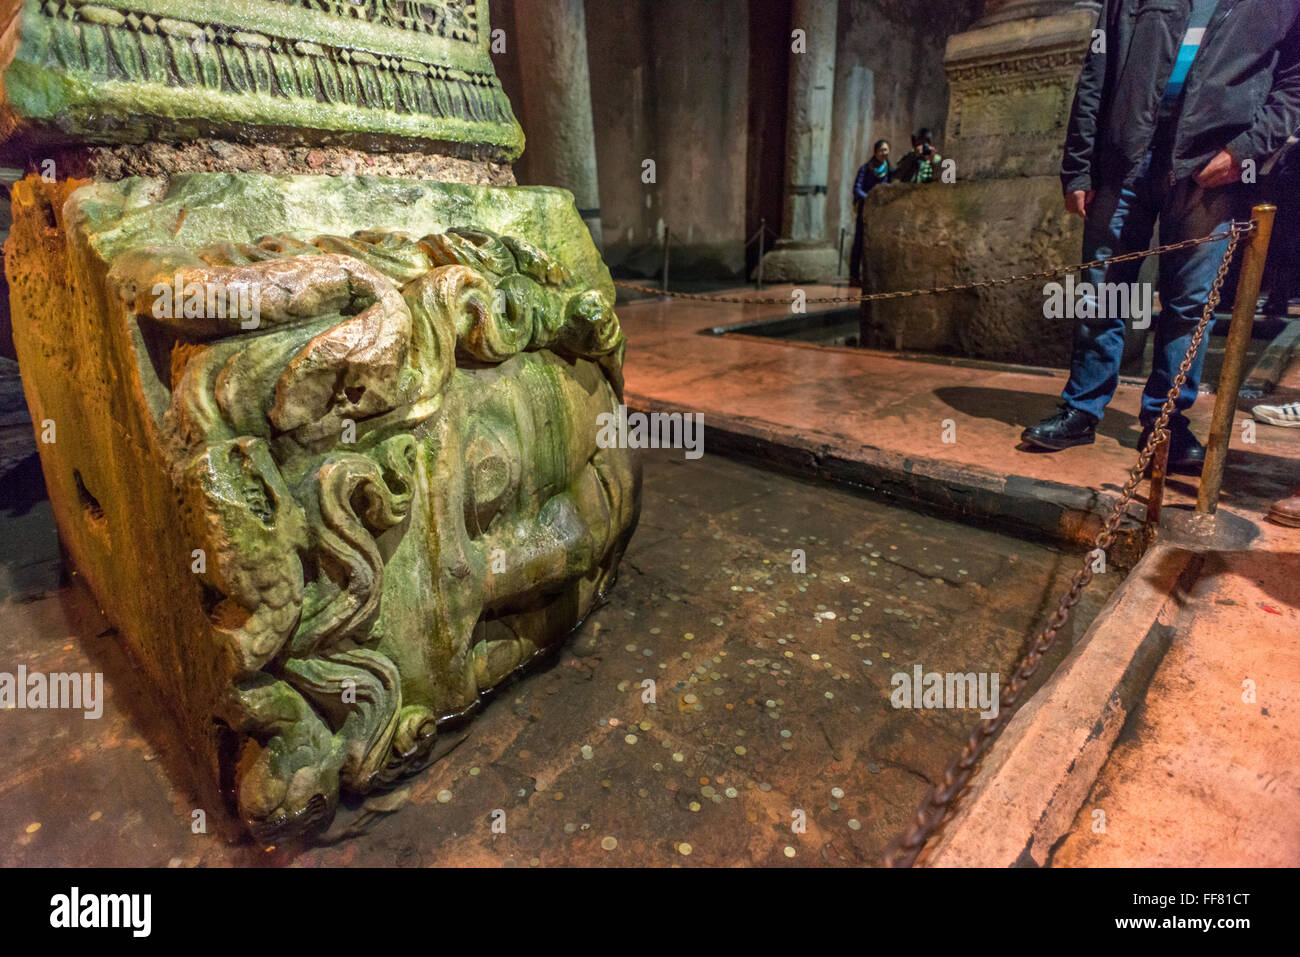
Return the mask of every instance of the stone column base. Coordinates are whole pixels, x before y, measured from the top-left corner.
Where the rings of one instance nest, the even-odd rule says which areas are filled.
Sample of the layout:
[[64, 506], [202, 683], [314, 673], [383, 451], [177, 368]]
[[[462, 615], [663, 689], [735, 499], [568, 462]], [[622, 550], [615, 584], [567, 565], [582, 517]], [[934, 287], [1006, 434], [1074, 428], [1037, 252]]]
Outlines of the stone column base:
[[326, 826], [342, 791], [364, 795], [432, 761], [438, 726], [475, 712], [481, 695], [556, 647], [608, 590], [639, 511], [639, 460], [601, 430], [619, 411], [625, 341], [612, 308], [614, 287], [568, 194], [555, 189], [500, 188], [383, 177], [195, 173], [172, 179], [47, 183], [32, 175], [14, 186], [14, 227], [5, 251], [16, 343], [53, 511], [71, 563], [93, 591], [159, 703], [171, 712], [208, 808], [224, 806], [227, 793], [251, 834], [270, 841]]
[[765, 282], [780, 283], [826, 281], [836, 278], [838, 272], [837, 251], [830, 243], [810, 243], [787, 240], [779, 240], [774, 248], [764, 256], [762, 267], [762, 277]]

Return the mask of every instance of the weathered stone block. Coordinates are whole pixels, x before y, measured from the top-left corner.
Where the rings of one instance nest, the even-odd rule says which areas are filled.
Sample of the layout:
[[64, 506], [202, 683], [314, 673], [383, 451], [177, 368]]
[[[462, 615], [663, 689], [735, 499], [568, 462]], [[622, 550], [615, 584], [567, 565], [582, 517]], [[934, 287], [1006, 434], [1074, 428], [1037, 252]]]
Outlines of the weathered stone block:
[[1075, 85], [1096, 19], [1097, 5], [1066, 0], [1039, 0], [1012, 4], [977, 23], [975, 28], [948, 38], [944, 64], [950, 87], [949, 109], [943, 154], [957, 160], [960, 178], [1054, 175], [1058, 171]]
[[[1082, 220], [1071, 220], [1063, 210], [1058, 172], [1076, 80], [1096, 22], [1097, 4], [1078, 0], [1007, 0], [987, 5], [986, 14], [972, 29], [948, 38], [944, 63], [950, 86], [948, 122], [941, 153], [954, 163], [955, 183], [893, 185], [873, 190], [864, 209], [864, 278], [871, 292], [954, 284], [1039, 271], [1052, 265], [1077, 263], [1081, 252]], [[1042, 284], [1019, 284], [863, 305], [863, 345], [958, 354], [985, 359], [1056, 366], [1068, 365], [1072, 335], [1070, 322], [1044, 318]]]
[[[1077, 263], [1082, 242], [1082, 221], [1064, 213], [1057, 177], [1024, 177], [948, 184], [894, 184], [871, 190], [865, 209], [864, 291], [886, 291], [954, 284], [1037, 271], [1052, 263]], [[1046, 365], [1067, 365], [1072, 341], [1071, 322], [1044, 318], [1042, 282], [989, 287], [954, 293], [864, 304], [863, 346], [960, 354], [985, 359]]]
[[26, 144], [176, 142], [205, 136], [255, 143], [341, 145], [376, 150], [434, 150], [454, 155], [511, 161], [521, 153], [524, 138], [490, 60], [488, 0], [223, 0], [219, 4], [185, 0], [12, 0], [0, 5], [1, 140], [15, 138]]
[[33, 176], [17, 184], [6, 262], [25, 389], [35, 424], [52, 426], [54, 441], [41, 446], [42, 465], [65, 548], [179, 726], [209, 785], [225, 789], [246, 825], [263, 838], [318, 827], [330, 817], [341, 789], [366, 792], [428, 762], [439, 723], [474, 711], [480, 694], [561, 641], [608, 589], [639, 510], [639, 471], [627, 450], [597, 446], [597, 415], [618, 410], [624, 340], [612, 308], [613, 286], [568, 193], [544, 188], [492, 188], [389, 178], [196, 174], [112, 183], [45, 183]]
[[830, 281], [835, 277], [837, 269], [837, 251], [828, 244], [819, 242], [800, 242], [788, 240], [778, 240], [771, 252], [765, 255], [762, 265], [762, 277], [765, 282], [778, 283], [792, 283], [814, 281]]

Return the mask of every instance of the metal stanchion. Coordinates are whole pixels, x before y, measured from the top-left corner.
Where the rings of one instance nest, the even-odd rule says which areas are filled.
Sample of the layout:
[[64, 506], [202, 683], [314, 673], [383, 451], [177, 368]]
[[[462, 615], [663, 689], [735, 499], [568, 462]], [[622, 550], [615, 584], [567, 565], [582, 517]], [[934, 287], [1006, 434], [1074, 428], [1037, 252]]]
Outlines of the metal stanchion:
[[1220, 376], [1196, 506], [1197, 524], [1205, 531], [1213, 528], [1238, 399], [1238, 395], [1245, 373], [1245, 361], [1251, 335], [1276, 207], [1270, 203], [1254, 206], [1252, 213], [1254, 225], [1242, 262]]
[[1165, 439], [1157, 446], [1152, 455], [1150, 478], [1147, 500], [1145, 525], [1148, 545], [1153, 540], [1158, 530], [1165, 483], [1170, 445], [1170, 439], [1167, 434]]
[[840, 231], [838, 253], [836, 275], [837, 279], [843, 275], [843, 266], [844, 244], [846, 233], [846, 229], [841, 226]]
[[766, 224], [765, 218], [761, 218], [758, 236], [758, 263], [756, 271], [756, 290], [762, 290], [763, 286], [763, 268], [765, 244]]

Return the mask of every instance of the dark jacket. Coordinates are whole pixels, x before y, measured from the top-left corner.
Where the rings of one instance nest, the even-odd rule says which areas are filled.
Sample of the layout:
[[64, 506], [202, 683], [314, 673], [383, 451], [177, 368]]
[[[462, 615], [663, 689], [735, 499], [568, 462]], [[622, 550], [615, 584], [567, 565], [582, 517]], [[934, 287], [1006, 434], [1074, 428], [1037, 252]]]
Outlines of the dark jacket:
[[936, 152], [932, 152], [929, 158], [928, 176], [923, 176], [922, 157], [910, 151], [902, 157], [894, 171], [893, 177], [894, 181], [904, 183], [932, 182], [936, 175], [942, 161], [942, 157]]
[[[1219, 0], [1185, 84], [1172, 150], [1172, 177], [1177, 180], [1199, 171], [1219, 151], [1226, 148], [1238, 162], [1251, 159], [1260, 167], [1300, 126], [1300, 0]], [[1191, 0], [1105, 0], [1097, 26], [1104, 31], [1104, 47], [1092, 42], [1077, 86], [1060, 174], [1065, 192], [1093, 189], [1105, 184], [1131, 184], [1153, 137], [1158, 109], [1190, 16]]]
[[871, 189], [878, 185], [890, 182], [892, 171], [887, 160], [883, 165], [883, 174], [877, 174], [878, 166], [874, 165], [874, 156], [872, 161], [862, 165], [857, 172], [853, 189], [853, 199], [855, 204], [859, 204], [864, 200]]

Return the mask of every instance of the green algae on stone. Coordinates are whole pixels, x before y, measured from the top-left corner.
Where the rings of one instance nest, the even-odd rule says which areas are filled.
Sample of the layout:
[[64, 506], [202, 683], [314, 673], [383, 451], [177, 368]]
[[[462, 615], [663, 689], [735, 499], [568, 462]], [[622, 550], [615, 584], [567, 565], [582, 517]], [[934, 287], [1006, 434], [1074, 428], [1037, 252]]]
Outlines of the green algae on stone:
[[409, 16], [396, 16], [384, 2], [322, 4], [305, 0], [226, 0], [218, 5], [190, 0], [102, 0], [98, 2], [25, 0], [17, 12], [17, 41], [3, 71], [1, 132], [37, 143], [135, 143], [214, 136], [242, 141], [354, 146], [366, 149], [435, 149], [456, 155], [511, 161], [523, 150], [523, 134], [497, 77], [488, 50], [488, 0], [418, 0], [407, 5]]
[[[263, 838], [321, 825], [330, 817], [341, 789], [366, 794], [429, 761], [439, 722], [473, 711], [481, 694], [560, 642], [609, 589], [639, 512], [639, 466], [629, 450], [599, 447], [597, 419], [618, 409], [624, 339], [613, 311], [613, 286], [571, 197], [562, 190], [482, 187], [369, 177], [191, 174], [80, 186], [28, 177], [14, 187], [15, 222], [6, 256], [19, 354], [33, 416], [59, 422], [59, 442], [42, 448], [42, 464], [64, 545], [213, 782], [231, 793], [246, 824]], [[176, 309], [172, 290], [257, 290], [260, 308], [253, 318], [223, 308]]]

